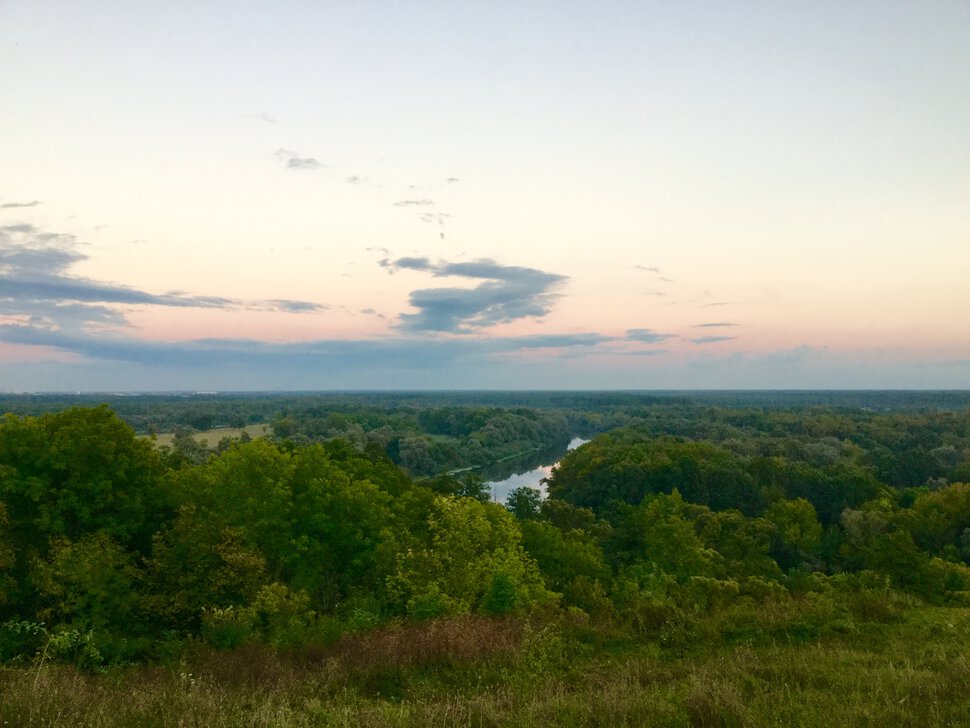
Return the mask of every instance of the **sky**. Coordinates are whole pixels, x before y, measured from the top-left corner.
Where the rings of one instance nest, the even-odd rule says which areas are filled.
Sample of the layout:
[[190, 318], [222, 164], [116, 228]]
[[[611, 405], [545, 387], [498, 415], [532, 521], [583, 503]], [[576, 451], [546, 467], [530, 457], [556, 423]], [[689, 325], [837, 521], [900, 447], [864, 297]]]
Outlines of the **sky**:
[[964, 0], [819, 2], [297, 2], [0, 0], [0, 391], [206, 391], [356, 389], [769, 389], [970, 388], [970, 4]]

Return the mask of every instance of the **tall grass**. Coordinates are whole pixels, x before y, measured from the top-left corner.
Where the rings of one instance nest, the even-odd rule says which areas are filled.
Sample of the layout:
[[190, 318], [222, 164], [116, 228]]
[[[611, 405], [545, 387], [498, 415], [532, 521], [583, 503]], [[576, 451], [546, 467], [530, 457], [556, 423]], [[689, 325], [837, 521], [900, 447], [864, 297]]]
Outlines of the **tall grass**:
[[46, 726], [491, 726], [873, 726], [967, 726], [970, 710], [970, 610], [919, 607], [890, 622], [856, 622], [846, 631], [807, 639], [770, 630], [777, 614], [766, 614], [764, 639], [710, 639], [711, 623], [699, 626], [704, 638], [694, 645], [665, 648], [656, 640], [638, 640], [611, 630], [478, 618], [451, 619], [354, 635], [320, 650], [286, 656], [261, 647], [246, 647], [231, 652], [191, 649], [179, 665], [115, 669], [103, 674], [84, 674], [71, 667], [50, 664], [0, 671], [0, 724]]

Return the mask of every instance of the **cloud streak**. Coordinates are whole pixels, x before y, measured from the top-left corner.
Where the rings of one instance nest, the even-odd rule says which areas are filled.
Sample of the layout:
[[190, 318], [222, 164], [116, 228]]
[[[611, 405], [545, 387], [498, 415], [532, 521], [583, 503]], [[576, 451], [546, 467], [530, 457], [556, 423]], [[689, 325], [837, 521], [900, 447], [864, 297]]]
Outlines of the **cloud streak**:
[[125, 336], [90, 336], [27, 325], [0, 324], [0, 342], [53, 348], [92, 360], [111, 361], [152, 366], [210, 368], [243, 366], [260, 368], [293, 367], [327, 373], [361, 369], [420, 369], [426, 367], [441, 368], [463, 361], [479, 362], [484, 358], [529, 350], [593, 348], [611, 339], [595, 333], [485, 338], [423, 338], [403, 337], [361, 340], [324, 340], [290, 343], [272, 343], [241, 339], [205, 339], [182, 342], [152, 342]]
[[739, 337], [731, 336], [721, 336], [713, 335], [689, 339], [690, 342], [695, 344], [702, 345], [718, 343], [736, 339]]
[[656, 343], [677, 337], [674, 334], [660, 333], [651, 329], [643, 328], [638, 328], [634, 329], [628, 329], [625, 337], [629, 340], [641, 343]]
[[42, 204], [42, 202], [38, 200], [34, 200], [27, 202], [18, 202], [0, 203], [0, 209], [31, 208]]
[[418, 289], [410, 293], [409, 302], [418, 312], [401, 314], [396, 328], [412, 332], [444, 332], [465, 334], [497, 324], [530, 317], [540, 318], [549, 312], [557, 297], [555, 290], [567, 281], [568, 277], [531, 268], [502, 265], [488, 258], [467, 262], [430, 261], [427, 257], [403, 257], [393, 261], [383, 260], [379, 263], [390, 271], [408, 270], [429, 273], [437, 278], [454, 277], [484, 281], [473, 288], [444, 287]]
[[113, 306], [145, 305], [184, 308], [234, 309], [241, 308], [298, 313], [316, 312], [325, 309], [324, 305], [312, 302], [279, 299], [266, 301], [246, 301], [217, 296], [193, 295], [177, 291], [157, 294], [123, 285], [70, 275], [69, 268], [89, 257], [79, 250], [80, 243], [73, 235], [48, 232], [27, 224], [0, 226], [0, 313], [32, 322], [35, 326], [74, 329], [90, 324], [122, 326], [127, 324], [123, 313]]
[[322, 169], [326, 166], [317, 159], [310, 157], [302, 157], [295, 151], [283, 148], [279, 148], [274, 154], [288, 169], [299, 170], [313, 170]]
[[273, 299], [262, 303], [257, 301], [257, 308], [266, 308], [288, 313], [314, 313], [329, 309], [329, 306], [312, 302], [284, 299]]

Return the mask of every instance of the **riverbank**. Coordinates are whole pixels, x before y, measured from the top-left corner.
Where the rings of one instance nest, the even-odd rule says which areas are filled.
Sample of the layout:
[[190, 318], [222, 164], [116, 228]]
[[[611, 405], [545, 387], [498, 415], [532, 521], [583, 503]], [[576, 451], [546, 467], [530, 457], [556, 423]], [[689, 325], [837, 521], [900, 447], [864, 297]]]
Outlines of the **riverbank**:
[[455, 469], [448, 471], [444, 474], [451, 476], [470, 471], [478, 470], [498, 464], [516, 459], [525, 457], [533, 453], [541, 452], [546, 448], [539, 446], [514, 453], [498, 459], [486, 463]]
[[565, 450], [560, 452], [551, 458], [544, 458], [547, 462], [532, 468], [513, 473], [507, 477], [499, 480], [486, 481], [486, 486], [492, 494], [492, 500], [504, 503], [511, 491], [517, 488], [524, 487], [532, 488], [540, 492], [544, 498], [546, 494], [544, 480], [550, 476], [552, 470], [568, 452], [590, 441], [580, 437], [575, 437], [570, 440]]

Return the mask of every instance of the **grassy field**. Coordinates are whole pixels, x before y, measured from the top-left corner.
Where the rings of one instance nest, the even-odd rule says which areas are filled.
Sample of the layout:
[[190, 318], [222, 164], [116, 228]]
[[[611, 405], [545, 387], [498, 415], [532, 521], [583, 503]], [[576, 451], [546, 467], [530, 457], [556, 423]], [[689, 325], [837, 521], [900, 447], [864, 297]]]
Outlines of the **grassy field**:
[[756, 634], [735, 643], [698, 641], [666, 646], [664, 638], [637, 640], [586, 627], [467, 617], [393, 628], [345, 638], [330, 647], [289, 657], [256, 646], [231, 652], [191, 651], [178, 666], [116, 668], [97, 676], [50, 664], [0, 671], [0, 723], [21, 726], [523, 726], [964, 726], [970, 724], [970, 610], [920, 607], [888, 622], [846, 624], [822, 637], [804, 639]]
[[[244, 431], [252, 438], [264, 437], [270, 434], [269, 426], [264, 424], [253, 424], [241, 429], [228, 427], [222, 428], [217, 428], [202, 432], [194, 433], [193, 437], [199, 441], [206, 441], [209, 447], [215, 446], [223, 437], [239, 438]], [[161, 446], [171, 446], [175, 433], [160, 433], [155, 436], [156, 445]]]

